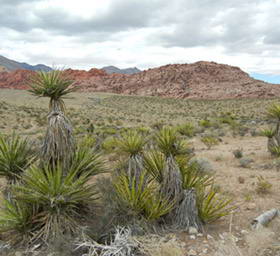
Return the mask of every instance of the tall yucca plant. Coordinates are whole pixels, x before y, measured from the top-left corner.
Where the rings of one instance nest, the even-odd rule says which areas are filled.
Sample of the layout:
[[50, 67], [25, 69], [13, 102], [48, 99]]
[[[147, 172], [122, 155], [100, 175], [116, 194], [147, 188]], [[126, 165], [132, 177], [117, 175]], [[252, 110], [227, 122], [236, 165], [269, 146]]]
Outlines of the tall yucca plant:
[[10, 138], [0, 135], [0, 176], [3, 176], [7, 178], [9, 184], [13, 183], [20, 178], [22, 173], [35, 159], [31, 152], [32, 152], [30, 148], [26, 139], [21, 139], [18, 135], [13, 134]]
[[119, 138], [115, 139], [115, 146], [118, 153], [124, 154], [127, 158], [126, 165], [125, 163], [125, 168], [126, 172], [131, 184], [133, 183], [133, 179], [135, 178], [136, 182], [138, 185], [140, 181], [140, 177], [143, 169], [143, 150], [146, 143], [146, 141], [138, 132], [134, 130], [131, 130], [123, 134]]
[[46, 97], [50, 98], [48, 120], [48, 126], [42, 149], [42, 159], [50, 164], [54, 167], [59, 164], [63, 166], [65, 170], [68, 168], [74, 151], [74, 141], [72, 133], [72, 127], [70, 121], [65, 115], [65, 107], [63, 99], [65, 96], [74, 91], [73, 85], [73, 81], [63, 75], [63, 71], [55, 70], [50, 72], [38, 72], [31, 78], [29, 84], [30, 88], [29, 92], [38, 97]]
[[[183, 171], [183, 165], [187, 163], [188, 155], [188, 148], [187, 143], [181, 140], [178, 135], [177, 131], [169, 127], [165, 127], [159, 131], [155, 138], [157, 143], [158, 149], [165, 155], [166, 163], [163, 173], [163, 178], [161, 184], [161, 193], [171, 201], [175, 201], [175, 206], [172, 212], [167, 215], [167, 220], [171, 222], [176, 227], [187, 229], [191, 227], [194, 227], [201, 231], [201, 222], [198, 216], [198, 211], [196, 203], [196, 192], [194, 187], [185, 187], [190, 184], [194, 185], [200, 181], [199, 178], [187, 176], [186, 168]], [[187, 160], [182, 162], [182, 156]], [[177, 162], [177, 158], [181, 160]]]

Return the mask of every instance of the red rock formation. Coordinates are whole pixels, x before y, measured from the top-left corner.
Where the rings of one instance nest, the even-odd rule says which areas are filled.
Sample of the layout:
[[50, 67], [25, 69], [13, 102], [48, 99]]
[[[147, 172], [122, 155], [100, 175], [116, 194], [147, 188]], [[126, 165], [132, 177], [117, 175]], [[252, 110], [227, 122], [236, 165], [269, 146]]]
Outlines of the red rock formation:
[[12, 72], [1, 72], [0, 75], [0, 88], [22, 89], [28, 89], [27, 82], [27, 81], [31, 75], [35, 73], [34, 71], [24, 70], [16, 70]]
[[[90, 71], [76, 70], [69, 69], [64, 71], [67, 76], [76, 81], [76, 85], [82, 91], [88, 91], [109, 92], [134, 95], [144, 95], [183, 98], [208, 99], [241, 98], [268, 97], [280, 96], [280, 85], [275, 85], [267, 83], [254, 79], [237, 67], [209, 62], [200, 61], [192, 64], [182, 64], [168, 65], [152, 69], [131, 75], [117, 74], [108, 75], [105, 71], [97, 69], [91, 69]], [[25, 89], [26, 85], [24, 81], [32, 72], [28, 71], [19, 70], [9, 73], [6, 72], [0, 73], [0, 88], [8, 88]]]

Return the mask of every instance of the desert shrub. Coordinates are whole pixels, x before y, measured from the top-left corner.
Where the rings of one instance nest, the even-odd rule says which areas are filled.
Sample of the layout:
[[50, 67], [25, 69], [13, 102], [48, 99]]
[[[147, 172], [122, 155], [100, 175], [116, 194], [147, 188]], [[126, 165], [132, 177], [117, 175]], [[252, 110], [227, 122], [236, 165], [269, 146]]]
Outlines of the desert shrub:
[[218, 119], [221, 123], [226, 124], [232, 125], [235, 121], [235, 116], [234, 118], [233, 114], [228, 112], [229, 113], [221, 113], [221, 114], [218, 118]]
[[245, 157], [243, 157], [239, 159], [239, 162], [240, 166], [244, 168], [248, 168], [253, 161], [253, 159]]
[[190, 159], [189, 164], [195, 166], [195, 167], [200, 173], [201, 174], [209, 174], [213, 173], [214, 170], [212, 165], [207, 158], [197, 157], [195, 157]]
[[272, 184], [266, 180], [263, 176], [258, 176], [257, 178], [258, 180], [256, 186], [256, 192], [259, 194], [267, 194], [271, 192], [271, 190]]
[[216, 145], [220, 144], [219, 143], [218, 139], [212, 136], [205, 136], [201, 138], [201, 141], [206, 145], [208, 149], [211, 149], [212, 146]]
[[204, 119], [199, 121], [199, 125], [204, 128], [208, 128], [212, 126], [212, 125], [211, 121], [207, 119]]
[[6, 177], [8, 181], [8, 183], [12, 183], [18, 180], [23, 171], [35, 160], [32, 150], [26, 139], [21, 139], [18, 135], [13, 134], [9, 139], [0, 134], [0, 175]]
[[181, 134], [186, 136], [191, 137], [195, 135], [195, 128], [193, 124], [191, 123], [183, 123], [185, 124], [180, 125], [177, 127], [177, 131]]
[[239, 148], [235, 150], [234, 149], [233, 154], [235, 158], [239, 159], [243, 157], [243, 149], [241, 148]]
[[102, 143], [101, 147], [105, 152], [106, 153], [112, 153], [115, 149], [116, 148], [115, 141], [115, 137], [111, 136], [110, 136], [106, 138]]

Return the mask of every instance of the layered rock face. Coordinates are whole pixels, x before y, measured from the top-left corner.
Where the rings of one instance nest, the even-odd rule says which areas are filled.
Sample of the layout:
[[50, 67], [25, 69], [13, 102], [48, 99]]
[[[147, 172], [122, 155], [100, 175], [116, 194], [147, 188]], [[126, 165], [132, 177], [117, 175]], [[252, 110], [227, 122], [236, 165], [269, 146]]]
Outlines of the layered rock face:
[[[191, 64], [173, 64], [151, 69], [134, 74], [129, 75], [123, 74], [107, 74], [104, 70], [96, 69], [92, 69], [88, 71], [68, 69], [64, 71], [66, 75], [75, 80], [77, 88], [81, 91], [85, 91], [108, 92], [133, 95], [158, 96], [181, 98], [206, 99], [252, 98], [264, 98], [280, 96], [280, 85], [276, 85], [253, 79], [239, 68], [227, 65], [201, 61]], [[18, 70], [9, 73], [5, 72], [0, 73], [0, 88], [5, 88], [26, 89], [26, 79], [33, 71]]]

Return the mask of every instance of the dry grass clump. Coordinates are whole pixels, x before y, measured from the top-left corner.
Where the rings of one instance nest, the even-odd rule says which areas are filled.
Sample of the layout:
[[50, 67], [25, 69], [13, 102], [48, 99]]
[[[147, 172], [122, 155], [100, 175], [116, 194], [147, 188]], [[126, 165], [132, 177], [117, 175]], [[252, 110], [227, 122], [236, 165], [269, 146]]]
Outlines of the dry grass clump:
[[160, 235], [147, 235], [149, 236], [142, 237], [138, 237], [137, 239], [140, 243], [140, 251], [146, 255], [149, 256], [182, 256], [186, 255], [186, 249], [184, 248], [184, 244], [181, 242], [177, 240], [175, 236], [171, 238], [159, 236]]

